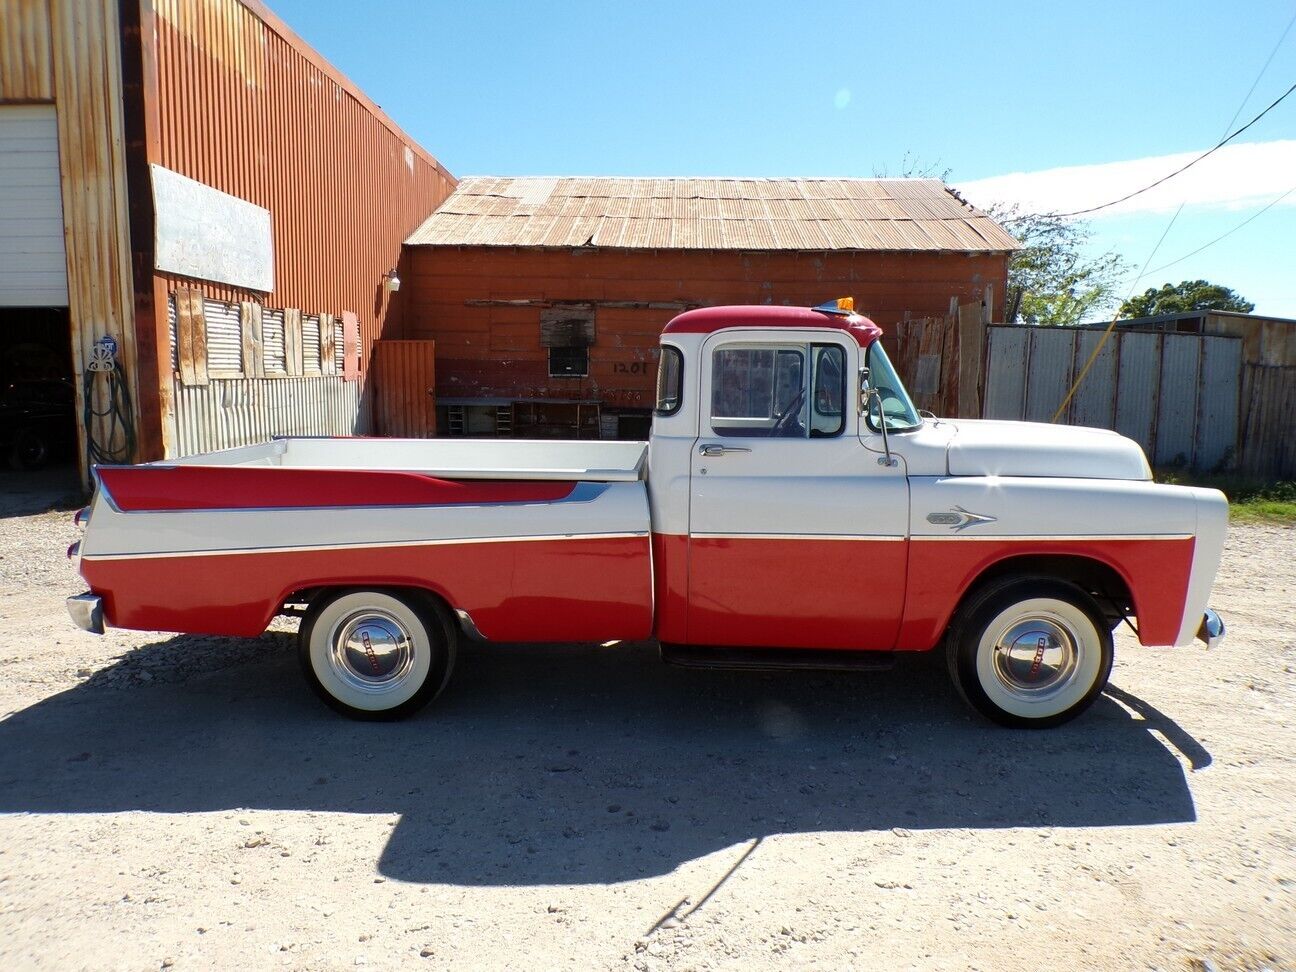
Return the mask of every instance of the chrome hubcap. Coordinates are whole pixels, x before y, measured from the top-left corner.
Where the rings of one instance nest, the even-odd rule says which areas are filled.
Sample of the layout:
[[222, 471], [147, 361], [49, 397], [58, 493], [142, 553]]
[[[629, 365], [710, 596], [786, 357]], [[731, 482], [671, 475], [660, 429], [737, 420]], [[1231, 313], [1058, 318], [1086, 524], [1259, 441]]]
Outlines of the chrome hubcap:
[[1075, 674], [1079, 661], [1079, 640], [1062, 619], [1056, 617], [1032, 616], [1016, 621], [1001, 634], [993, 648], [993, 671], [1003, 688], [1022, 699], [1039, 700], [1055, 693], [1065, 686]]
[[343, 618], [335, 627], [331, 639], [330, 664], [336, 675], [351, 686], [365, 692], [389, 692], [401, 685], [410, 676], [413, 666], [413, 643], [409, 632], [395, 616], [377, 609], [366, 609]]

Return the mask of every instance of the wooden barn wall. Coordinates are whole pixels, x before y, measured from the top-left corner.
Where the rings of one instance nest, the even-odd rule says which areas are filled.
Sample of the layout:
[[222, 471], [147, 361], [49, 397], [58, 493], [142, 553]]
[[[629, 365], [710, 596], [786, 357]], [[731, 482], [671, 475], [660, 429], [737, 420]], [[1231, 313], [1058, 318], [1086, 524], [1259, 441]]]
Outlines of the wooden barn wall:
[[[400, 262], [402, 240], [454, 189], [454, 177], [257, 0], [130, 0], [139, 19], [124, 18], [123, 30], [139, 39], [138, 143], [141, 151], [139, 170], [153, 162], [271, 211], [274, 257], [274, 290], [268, 294], [153, 272], [151, 214], [135, 212], [134, 241], [140, 265], [151, 286], [147, 301], [137, 307], [143, 330], [146, 317], [157, 360], [165, 363], [169, 354], [164, 310], [168, 294], [182, 287], [197, 287], [207, 297], [225, 302], [257, 301], [269, 309], [295, 309], [306, 315], [355, 313], [359, 321], [362, 374], [367, 368], [373, 343], [383, 335], [399, 337], [402, 293], [388, 293], [383, 276]], [[170, 400], [173, 376], [160, 366], [157, 381], [160, 395]], [[174, 428], [175, 416], [166, 415], [163, 428]], [[148, 192], [147, 175], [139, 191]]]
[[[854, 295], [858, 309], [885, 327], [906, 317], [946, 315], [953, 296], [962, 303], [979, 302], [988, 284], [1001, 296], [1007, 279], [1005, 255], [609, 250], [548, 250], [490, 247], [407, 247], [408, 299], [405, 337], [437, 340], [437, 397], [563, 398], [602, 402], [611, 407], [650, 408], [653, 403], [657, 343], [664, 324], [685, 308], [733, 303], [811, 305], [841, 296]], [[540, 342], [540, 318], [544, 303], [588, 303], [596, 309], [595, 342], [591, 348], [588, 378], [549, 378], [546, 353]]]

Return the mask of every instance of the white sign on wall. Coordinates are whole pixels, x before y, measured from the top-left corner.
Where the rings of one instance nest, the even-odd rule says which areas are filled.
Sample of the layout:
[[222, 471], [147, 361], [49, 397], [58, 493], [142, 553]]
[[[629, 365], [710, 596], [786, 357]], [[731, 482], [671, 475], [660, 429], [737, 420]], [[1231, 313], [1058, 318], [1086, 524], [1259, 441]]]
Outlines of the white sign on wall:
[[155, 220], [155, 265], [158, 270], [268, 293], [274, 288], [273, 245], [270, 211], [155, 164], [151, 168]]

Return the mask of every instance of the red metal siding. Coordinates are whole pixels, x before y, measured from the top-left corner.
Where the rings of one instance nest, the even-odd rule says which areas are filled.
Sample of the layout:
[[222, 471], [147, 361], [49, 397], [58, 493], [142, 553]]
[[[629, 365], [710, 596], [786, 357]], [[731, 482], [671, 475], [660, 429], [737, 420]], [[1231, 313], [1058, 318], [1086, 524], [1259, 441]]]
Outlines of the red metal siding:
[[154, 102], [146, 108], [157, 130], [150, 134], [148, 160], [268, 209], [272, 215], [275, 261], [275, 290], [267, 296], [202, 282], [203, 293], [220, 300], [257, 299], [272, 307], [296, 307], [308, 314], [354, 312], [359, 316], [362, 352], [366, 362], [372, 344], [399, 312], [398, 300], [382, 287], [383, 275], [398, 263], [403, 239], [453, 190], [454, 178], [262, 5], [238, 0], [141, 0], [145, 30], [151, 22], [156, 43], [145, 65], [155, 76], [144, 80]]
[[[909, 316], [944, 316], [954, 296], [962, 303], [979, 302], [988, 284], [998, 299], [1006, 287], [1007, 254], [936, 253], [672, 251], [408, 246], [409, 271], [406, 337], [437, 340], [437, 395], [445, 397], [527, 397], [595, 399], [611, 406], [644, 408], [652, 406], [656, 347], [663, 326], [686, 306], [775, 303], [808, 306], [839, 296], [854, 295], [858, 309], [885, 327]], [[548, 378], [546, 351], [540, 345], [540, 306], [506, 306], [507, 301], [594, 302], [597, 308], [596, 341], [590, 351], [589, 378]], [[646, 308], [599, 306], [599, 302], [654, 302], [673, 306]]]

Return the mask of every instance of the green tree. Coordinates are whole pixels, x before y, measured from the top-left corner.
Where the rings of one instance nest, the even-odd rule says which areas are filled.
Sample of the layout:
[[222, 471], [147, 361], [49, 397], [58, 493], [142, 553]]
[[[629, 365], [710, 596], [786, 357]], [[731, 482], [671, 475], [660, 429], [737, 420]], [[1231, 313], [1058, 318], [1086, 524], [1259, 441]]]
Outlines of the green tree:
[[1150, 288], [1143, 293], [1124, 302], [1119, 311], [1121, 317], [1134, 318], [1207, 310], [1219, 310], [1249, 313], [1254, 309], [1254, 303], [1242, 297], [1230, 288], [1200, 280], [1184, 281], [1176, 285], [1167, 282], [1160, 289]]
[[1120, 255], [1111, 250], [1094, 256], [1088, 245], [1092, 235], [1086, 223], [1067, 220], [1051, 214], [1021, 213], [1016, 205], [989, 208], [989, 213], [1022, 244], [1010, 261], [1005, 306], [1005, 321], [1052, 326], [1075, 326], [1114, 308], [1119, 297], [1117, 288], [1128, 267]]

